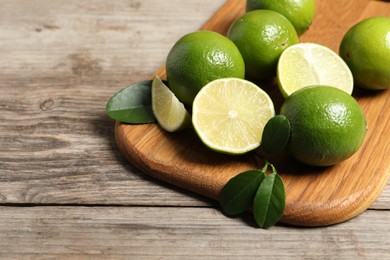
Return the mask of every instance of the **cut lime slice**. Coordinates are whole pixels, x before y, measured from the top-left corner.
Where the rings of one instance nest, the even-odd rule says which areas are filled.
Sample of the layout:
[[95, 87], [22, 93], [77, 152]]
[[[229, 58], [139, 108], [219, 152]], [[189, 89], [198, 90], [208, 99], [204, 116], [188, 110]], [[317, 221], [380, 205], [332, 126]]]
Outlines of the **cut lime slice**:
[[324, 85], [338, 88], [349, 94], [352, 94], [353, 88], [353, 76], [348, 66], [337, 53], [326, 47], [318, 44], [310, 43], [301, 43], [288, 47], [282, 54], [278, 62], [277, 73], [279, 88], [283, 95], [286, 97], [290, 95], [297, 90], [307, 86], [318, 85]]
[[163, 129], [170, 132], [175, 132], [187, 128], [191, 126], [191, 119], [189, 114], [182, 103], [178, 100], [171, 90], [163, 83], [157, 75], [153, 79], [151, 92], [152, 102], [152, 109], [157, 121]]
[[235, 78], [227, 78], [212, 81], [202, 88], [195, 98], [193, 105], [192, 119], [193, 125], [197, 133], [204, 144], [213, 150], [228, 154], [242, 154], [258, 148], [262, 138], [263, 130], [268, 120], [275, 115], [274, 105], [267, 93], [257, 86], [249, 81]]

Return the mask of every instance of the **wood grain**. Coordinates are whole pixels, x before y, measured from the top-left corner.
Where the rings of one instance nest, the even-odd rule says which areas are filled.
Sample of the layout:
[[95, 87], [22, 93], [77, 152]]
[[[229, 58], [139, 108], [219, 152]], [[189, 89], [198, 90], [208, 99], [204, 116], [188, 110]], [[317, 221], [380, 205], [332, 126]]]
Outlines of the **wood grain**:
[[20, 207], [1, 207], [0, 224], [0, 258], [5, 259], [179, 259], [257, 259], [261, 258], [274, 259], [388, 259], [389, 253], [390, 226], [388, 222], [387, 213], [370, 211], [348, 222], [320, 229], [296, 228], [277, 226], [264, 230], [253, 228], [255, 222], [250, 218], [237, 219], [225, 217], [218, 209], [197, 208], [141, 207], [37, 207], [30, 208]]
[[[183, 34], [198, 29], [223, 4], [224, 0], [115, 0], [67, 0], [1, 0], [0, 8], [0, 259], [253, 259], [263, 255], [270, 259], [389, 259], [389, 235], [390, 181], [380, 196], [367, 212], [345, 223], [323, 228], [302, 228], [280, 225], [264, 230], [256, 229], [249, 213], [241, 218], [229, 218], [223, 215], [215, 201], [150, 177], [126, 161], [116, 146], [114, 134], [114, 122], [105, 115], [104, 109], [108, 98], [125, 86], [147, 78], [160, 67], [173, 43]], [[331, 3], [343, 9], [338, 14], [352, 10], [365, 14], [376, 10], [377, 1], [370, 1], [369, 7], [360, 6], [363, 1], [356, 1], [356, 6], [329, 0], [317, 2], [323, 6]]]
[[[125, 161], [116, 147], [114, 133], [115, 122], [105, 115], [105, 104], [112, 95], [128, 84], [145, 79], [164, 62], [166, 53], [177, 37], [189, 30], [196, 30], [219, 8], [223, 1], [216, 0], [212, 2], [193, 0], [173, 0], [168, 3], [176, 8], [169, 8], [160, 0], [136, 1], [121, 1], [109, 4], [104, 0], [85, 2], [71, 0], [66, 3], [60, 0], [27, 2], [22, 0], [3, 0], [0, 5], [0, 56], [3, 60], [0, 64], [0, 204], [80, 204], [129, 205], [210, 206], [210, 201], [195, 194], [151, 179]], [[164, 33], [156, 31], [157, 25], [165, 28]], [[176, 20], [182, 21], [180, 27]]]
[[[33, 3], [17, 0], [3, 0], [0, 6], [0, 55], [3, 61], [0, 68], [0, 204], [77, 204], [195, 206], [199, 207], [215, 205], [213, 201], [189, 191], [153, 179], [126, 162], [119, 152], [114, 139], [114, 122], [105, 115], [104, 106], [110, 96], [128, 84], [148, 78], [164, 61], [168, 50], [183, 33], [198, 29], [222, 5], [223, 1], [191, 0], [172, 0], [168, 6], [157, 0], [146, 0], [139, 6], [135, 0], [128, 4], [121, 1], [114, 4], [107, 3], [103, 0], [95, 0], [92, 5], [73, 0], [67, 2], [39, 0]], [[385, 210], [390, 209], [390, 182], [371, 208]], [[155, 30], [157, 25], [162, 25], [164, 34]]]
[[[386, 184], [390, 174], [390, 166], [388, 156], [390, 149], [389, 143], [382, 140], [390, 140], [389, 124], [390, 114], [385, 112], [390, 110], [390, 90], [374, 93], [356, 90], [354, 96], [361, 106], [367, 119], [369, 128], [362, 148], [350, 159], [333, 167], [321, 168], [308, 167], [291, 160], [288, 156], [284, 155], [272, 161], [283, 177], [286, 187], [286, 209], [282, 221], [289, 224], [309, 226], [317, 226], [335, 224], [352, 218], [366, 210], [377, 198]], [[116, 129], [116, 141], [124, 156], [137, 167], [154, 177], [217, 200], [221, 189], [231, 177], [243, 171], [259, 167], [259, 162], [251, 155], [236, 157], [223, 156], [210, 151], [202, 145], [193, 132], [189, 131], [176, 135], [166, 133], [154, 124], [136, 126], [118, 123]], [[311, 29], [301, 40], [307, 42], [319, 42], [336, 50], [336, 45], [350, 26], [368, 15], [375, 14], [376, 8], [380, 8], [381, 14], [385, 8], [390, 15], [390, 5], [384, 3], [373, 6], [372, 2], [361, 1], [359, 7], [367, 11], [362, 13], [353, 9], [356, 4], [349, 1], [339, 1], [335, 12], [335, 6], [329, 2], [318, 4], [318, 16]], [[244, 0], [229, 0], [202, 28], [224, 33], [233, 20], [243, 13]], [[269, 92], [279, 106], [282, 100], [272, 84], [262, 84]], [[164, 67], [158, 73], [164, 77]]]

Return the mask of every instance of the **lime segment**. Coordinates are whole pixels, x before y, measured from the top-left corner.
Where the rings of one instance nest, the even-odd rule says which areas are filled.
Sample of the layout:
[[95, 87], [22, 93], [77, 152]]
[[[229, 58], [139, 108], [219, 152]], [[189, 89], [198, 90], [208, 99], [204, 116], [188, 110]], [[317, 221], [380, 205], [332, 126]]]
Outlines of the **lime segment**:
[[353, 77], [349, 68], [337, 53], [326, 47], [318, 44], [310, 43], [299, 43], [288, 48], [283, 52], [279, 60], [278, 65], [277, 72], [279, 87], [283, 95], [286, 97], [290, 95], [297, 90], [307, 86], [318, 85], [323, 85], [332, 86], [340, 89], [349, 94], [352, 94], [353, 88]]
[[234, 78], [226, 78], [213, 81], [206, 85], [196, 96], [193, 105], [192, 122], [197, 133], [206, 146], [216, 151], [228, 154], [242, 154], [257, 148], [260, 144], [264, 127], [270, 118], [272, 118], [275, 114], [273, 103], [267, 93], [254, 84], [246, 80]]
[[151, 92], [152, 96], [152, 109], [155, 116], [158, 122], [163, 129], [167, 131], [172, 132], [178, 131], [188, 127], [191, 125], [191, 120], [189, 114], [182, 103], [178, 100], [170, 89], [156, 76], [155, 76], [152, 83], [152, 88]]

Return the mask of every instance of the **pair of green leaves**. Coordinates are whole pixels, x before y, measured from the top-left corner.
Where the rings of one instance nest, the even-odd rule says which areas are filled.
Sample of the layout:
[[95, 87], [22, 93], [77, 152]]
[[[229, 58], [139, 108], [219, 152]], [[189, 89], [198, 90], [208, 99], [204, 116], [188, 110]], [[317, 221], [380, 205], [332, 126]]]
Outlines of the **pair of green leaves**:
[[[267, 162], [262, 170], [252, 170], [241, 173], [231, 179], [223, 188], [220, 195], [220, 203], [224, 211], [229, 215], [238, 215], [251, 208], [256, 222], [261, 228], [267, 228], [277, 223], [283, 214], [285, 207], [285, 190], [283, 181], [273, 165]], [[264, 129], [262, 138], [262, 142], [259, 151], [267, 156], [279, 153], [284, 149], [288, 142], [290, 134], [290, 124], [287, 118], [281, 115], [277, 115], [269, 120]], [[271, 168], [271, 173], [267, 174], [268, 168]]]
[[[285, 207], [285, 191], [284, 184], [281, 177], [277, 174], [276, 170], [272, 164], [267, 162], [263, 169], [259, 170], [252, 170], [241, 173], [231, 179], [223, 188], [220, 195], [220, 204], [227, 215], [238, 215], [244, 212], [250, 208], [252, 208], [254, 218], [257, 224], [262, 228], [267, 228], [277, 223], [283, 214]], [[268, 176], [266, 173], [269, 167], [271, 167], [272, 171]]]

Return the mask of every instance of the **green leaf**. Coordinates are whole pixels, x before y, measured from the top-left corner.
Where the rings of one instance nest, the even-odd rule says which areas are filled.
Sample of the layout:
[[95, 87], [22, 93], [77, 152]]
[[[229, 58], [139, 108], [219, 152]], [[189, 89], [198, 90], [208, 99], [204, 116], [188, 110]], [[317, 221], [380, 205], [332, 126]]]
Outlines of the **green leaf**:
[[290, 124], [288, 120], [285, 116], [281, 115], [277, 115], [269, 120], [264, 128], [260, 150], [270, 155], [279, 153], [284, 149], [288, 142], [290, 135]]
[[115, 120], [125, 123], [139, 124], [155, 122], [155, 118], [152, 110], [151, 101], [151, 87], [152, 81], [148, 80], [133, 84], [121, 90], [113, 96], [112, 96], [106, 106], [106, 112], [109, 117]]
[[250, 207], [253, 202], [253, 199], [260, 184], [265, 177], [264, 171], [254, 170], [250, 170], [239, 174], [232, 178], [223, 188], [220, 195], [220, 204], [227, 215], [237, 215], [242, 213]]
[[274, 167], [272, 166], [274, 172], [265, 177], [263, 181], [257, 191], [254, 199], [253, 210], [254, 217], [257, 224], [262, 228], [267, 228], [277, 223], [280, 219], [283, 214], [285, 207], [285, 191], [284, 184], [281, 177], [277, 174]]

